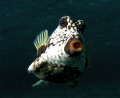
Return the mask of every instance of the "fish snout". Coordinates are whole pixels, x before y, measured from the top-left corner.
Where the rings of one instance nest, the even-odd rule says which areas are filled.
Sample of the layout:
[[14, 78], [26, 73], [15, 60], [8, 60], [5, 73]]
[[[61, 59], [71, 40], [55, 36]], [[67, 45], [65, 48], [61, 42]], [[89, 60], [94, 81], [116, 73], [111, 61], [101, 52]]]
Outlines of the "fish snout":
[[66, 44], [64, 49], [66, 53], [70, 55], [71, 56], [76, 56], [80, 55], [83, 49], [83, 45], [84, 46], [82, 41], [78, 39], [70, 39], [67, 44]]

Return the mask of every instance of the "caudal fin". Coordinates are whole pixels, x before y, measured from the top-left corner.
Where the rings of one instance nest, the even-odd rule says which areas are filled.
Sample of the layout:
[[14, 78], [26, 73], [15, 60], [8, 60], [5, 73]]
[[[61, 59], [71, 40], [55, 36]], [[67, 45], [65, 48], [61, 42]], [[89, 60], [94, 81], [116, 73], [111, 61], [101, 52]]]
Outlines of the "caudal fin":
[[92, 47], [92, 42], [87, 42], [85, 45], [85, 55], [88, 63], [86, 68], [92, 67], [91, 66], [91, 59]]

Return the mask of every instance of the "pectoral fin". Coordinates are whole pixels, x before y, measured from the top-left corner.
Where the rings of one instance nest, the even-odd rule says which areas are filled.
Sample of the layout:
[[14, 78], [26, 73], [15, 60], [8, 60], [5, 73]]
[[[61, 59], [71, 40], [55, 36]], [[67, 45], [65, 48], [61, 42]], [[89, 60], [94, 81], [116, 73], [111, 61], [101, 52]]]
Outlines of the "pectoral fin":
[[38, 35], [37, 36], [35, 40], [34, 39], [34, 44], [37, 50], [37, 57], [38, 57], [43, 53], [45, 52], [47, 46], [48, 36], [48, 30], [45, 30], [43, 31]]

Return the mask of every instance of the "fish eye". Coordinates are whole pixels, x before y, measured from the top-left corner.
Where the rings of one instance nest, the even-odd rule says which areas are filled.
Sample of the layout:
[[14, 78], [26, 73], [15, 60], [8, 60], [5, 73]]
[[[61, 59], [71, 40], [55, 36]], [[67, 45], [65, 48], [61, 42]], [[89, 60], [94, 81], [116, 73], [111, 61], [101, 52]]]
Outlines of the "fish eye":
[[65, 21], [63, 20], [60, 21], [60, 26], [63, 26], [65, 23]]
[[60, 22], [60, 25], [63, 25], [65, 23], [62, 19]]
[[66, 18], [62, 18], [59, 23], [59, 24], [62, 28], [67, 26], [67, 19]]

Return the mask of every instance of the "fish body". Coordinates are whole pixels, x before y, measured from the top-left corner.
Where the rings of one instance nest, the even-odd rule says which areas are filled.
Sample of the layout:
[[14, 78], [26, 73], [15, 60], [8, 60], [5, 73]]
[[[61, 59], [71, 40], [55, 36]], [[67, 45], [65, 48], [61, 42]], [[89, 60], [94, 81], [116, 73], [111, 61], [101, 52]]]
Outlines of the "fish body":
[[36, 84], [42, 84], [41, 81], [48, 81], [58, 83], [67, 83], [69, 86], [74, 87], [77, 85], [78, 81], [81, 77], [83, 73], [84, 69], [88, 64], [86, 60], [87, 60], [85, 54], [85, 45], [83, 35], [85, 24], [83, 20], [74, 21], [68, 16], [64, 16], [59, 20], [59, 24], [58, 26], [49, 38], [48, 37], [48, 31], [46, 30], [44, 31], [39, 34], [34, 42], [34, 44], [37, 50], [37, 57], [28, 68], [28, 72], [31, 73], [32, 73], [40, 79], [42, 80]]

